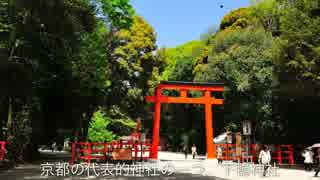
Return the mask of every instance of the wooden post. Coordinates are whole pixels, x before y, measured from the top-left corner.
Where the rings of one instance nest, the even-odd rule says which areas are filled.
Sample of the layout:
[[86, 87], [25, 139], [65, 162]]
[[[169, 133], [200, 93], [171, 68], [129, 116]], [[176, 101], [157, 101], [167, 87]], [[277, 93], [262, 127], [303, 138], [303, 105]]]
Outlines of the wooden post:
[[104, 143], [103, 146], [104, 146], [103, 151], [104, 160], [106, 161], [108, 159], [107, 156], [107, 143]]
[[242, 159], [242, 153], [241, 138], [241, 133], [239, 132], [237, 133], [236, 134], [236, 148], [235, 146], [236, 150], [236, 156], [238, 159]]
[[277, 156], [278, 164], [281, 165], [282, 165], [282, 155], [281, 146], [279, 145], [277, 145]]
[[73, 142], [72, 145], [71, 152], [72, 150], [72, 155], [71, 164], [74, 164], [75, 160], [76, 153], [75, 155], [76, 152], [75, 147], [76, 142]]
[[5, 148], [6, 142], [2, 141], [0, 143], [0, 160], [3, 160], [5, 155]]
[[87, 143], [87, 160], [90, 165], [91, 162], [91, 144], [89, 143]]
[[161, 105], [161, 101], [160, 103], [159, 99], [161, 95], [161, 89], [157, 88], [156, 89], [156, 98], [155, 107], [154, 118], [153, 135], [152, 139], [153, 139], [152, 143], [151, 152], [151, 159], [157, 159], [158, 157], [158, 151], [159, 139], [160, 123], [160, 119]]
[[134, 146], [134, 149], [135, 155], [134, 159], [137, 160], [138, 159], [138, 155], [137, 148], [138, 146], [135, 142], [133, 146]]
[[181, 90], [180, 93], [180, 97], [187, 97], [187, 90]]
[[[205, 120], [206, 136], [207, 154], [207, 159], [213, 159], [217, 156], [214, 155], [216, 154], [215, 151], [213, 143], [213, 135], [212, 118], [212, 104], [207, 102], [205, 105]], [[209, 91], [205, 91], [205, 97], [209, 99], [211, 98], [211, 92]]]

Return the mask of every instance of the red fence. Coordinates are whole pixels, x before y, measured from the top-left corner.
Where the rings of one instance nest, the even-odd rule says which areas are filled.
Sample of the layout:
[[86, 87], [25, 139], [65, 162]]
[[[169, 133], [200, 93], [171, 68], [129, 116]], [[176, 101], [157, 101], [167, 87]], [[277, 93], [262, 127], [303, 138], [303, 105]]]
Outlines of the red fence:
[[273, 160], [277, 161], [279, 165], [283, 164], [283, 160], [287, 160], [287, 162], [291, 165], [295, 164], [294, 163], [294, 159], [293, 146], [291, 145], [275, 145], [276, 149], [275, 156], [272, 157]]
[[[225, 160], [237, 160], [241, 162], [248, 161], [257, 163], [256, 162], [258, 161], [259, 153], [263, 145], [253, 144], [247, 145], [243, 144], [239, 145], [233, 144], [215, 144], [216, 148], [221, 147], [222, 149], [222, 159]], [[272, 159], [280, 165], [283, 164], [283, 160], [287, 160], [288, 164], [293, 165], [294, 165], [294, 160], [293, 145], [271, 145], [269, 147], [271, 146], [271, 153]]]
[[5, 145], [8, 144], [4, 141], [0, 141], [0, 160], [3, 160], [5, 155], [6, 150], [5, 149]]
[[83, 160], [89, 163], [93, 160], [101, 160], [105, 161], [110, 160], [144, 160], [149, 159], [150, 155], [151, 143], [147, 142], [140, 143], [135, 143], [131, 141], [126, 142], [120, 142], [102, 143], [80, 142], [76, 142], [72, 143], [72, 155], [71, 164], [78, 160]]

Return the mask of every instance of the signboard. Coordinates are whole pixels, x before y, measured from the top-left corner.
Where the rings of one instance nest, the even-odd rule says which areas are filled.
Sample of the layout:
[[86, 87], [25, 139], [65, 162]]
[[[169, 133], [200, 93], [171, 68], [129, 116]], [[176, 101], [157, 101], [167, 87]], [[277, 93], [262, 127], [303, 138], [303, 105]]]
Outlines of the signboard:
[[132, 160], [132, 150], [130, 149], [114, 149], [112, 152], [112, 159], [115, 160]]
[[251, 135], [251, 131], [252, 127], [251, 126], [251, 122], [247, 120], [245, 121], [243, 121], [243, 135]]

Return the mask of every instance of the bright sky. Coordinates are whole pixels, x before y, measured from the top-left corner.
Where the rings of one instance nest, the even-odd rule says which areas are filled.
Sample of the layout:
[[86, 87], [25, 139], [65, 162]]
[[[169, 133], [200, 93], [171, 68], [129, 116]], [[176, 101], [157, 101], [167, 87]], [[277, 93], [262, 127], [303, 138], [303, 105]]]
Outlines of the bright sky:
[[[160, 46], [173, 47], [195, 39], [199, 39], [201, 34], [207, 32], [209, 28], [218, 27], [221, 19], [227, 13], [233, 9], [241, 7], [245, 7], [250, 4], [250, 0], [130, 0], [136, 10], [137, 14], [143, 17], [150, 24], [151, 24], [157, 33], [157, 45]], [[220, 8], [220, 4], [225, 7]]]

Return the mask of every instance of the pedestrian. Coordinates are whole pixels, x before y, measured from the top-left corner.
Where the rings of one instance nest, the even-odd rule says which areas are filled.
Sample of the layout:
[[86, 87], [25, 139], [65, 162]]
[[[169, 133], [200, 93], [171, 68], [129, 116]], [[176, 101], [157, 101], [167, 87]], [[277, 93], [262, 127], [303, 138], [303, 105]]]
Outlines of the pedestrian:
[[53, 142], [51, 146], [52, 152], [54, 152], [56, 148], [56, 142]]
[[302, 154], [303, 158], [304, 156], [304, 164], [305, 170], [310, 171], [312, 170], [313, 162], [313, 153], [311, 149], [310, 148], [307, 148], [307, 150], [306, 148]]
[[218, 146], [217, 150], [217, 154], [218, 164], [222, 164], [222, 158], [223, 154], [222, 147]]
[[270, 152], [268, 146], [265, 145], [261, 151], [260, 150], [259, 159], [259, 164], [260, 162], [263, 166], [263, 176], [266, 176], [267, 171], [270, 165], [271, 157]]
[[187, 159], [188, 151], [188, 147], [189, 146], [185, 145], [184, 144], [183, 151], [185, 155], [185, 159]]
[[317, 149], [317, 154], [315, 158], [316, 158], [317, 162], [317, 166], [315, 170], [315, 175], [313, 176], [317, 177], [320, 171], [320, 148]]
[[197, 150], [195, 145], [194, 143], [191, 149], [193, 158], [194, 160], [197, 153]]

